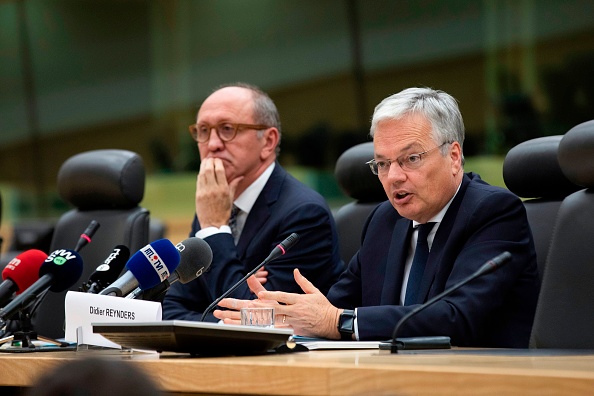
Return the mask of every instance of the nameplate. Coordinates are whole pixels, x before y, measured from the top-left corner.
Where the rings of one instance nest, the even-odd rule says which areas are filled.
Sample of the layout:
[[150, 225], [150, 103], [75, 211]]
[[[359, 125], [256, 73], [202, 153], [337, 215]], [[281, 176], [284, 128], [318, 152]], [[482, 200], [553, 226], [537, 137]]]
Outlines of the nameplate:
[[162, 308], [159, 302], [132, 299], [72, 291], [68, 291], [65, 300], [65, 317], [66, 321], [65, 334], [66, 341], [75, 342], [79, 345], [89, 345], [116, 348], [120, 348], [120, 346], [100, 335], [93, 332], [92, 323], [135, 322], [162, 321]]

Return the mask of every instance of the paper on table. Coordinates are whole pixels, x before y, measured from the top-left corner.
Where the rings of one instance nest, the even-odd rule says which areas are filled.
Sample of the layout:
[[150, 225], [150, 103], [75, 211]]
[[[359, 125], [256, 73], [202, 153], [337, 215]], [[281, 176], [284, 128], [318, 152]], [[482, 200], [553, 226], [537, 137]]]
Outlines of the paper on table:
[[296, 343], [305, 346], [310, 350], [323, 349], [378, 349], [379, 347], [380, 341], [343, 341], [299, 336], [294, 336], [293, 338]]

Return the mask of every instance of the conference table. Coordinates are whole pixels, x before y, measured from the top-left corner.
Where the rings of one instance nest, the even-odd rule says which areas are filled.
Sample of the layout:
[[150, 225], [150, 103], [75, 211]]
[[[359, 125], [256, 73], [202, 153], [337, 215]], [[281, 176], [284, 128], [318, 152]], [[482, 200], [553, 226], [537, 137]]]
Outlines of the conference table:
[[462, 349], [454, 348], [450, 350], [416, 351], [394, 354], [377, 349], [316, 350], [282, 354], [267, 354], [255, 356], [199, 357], [174, 353], [153, 353], [137, 351], [101, 350], [18, 353], [0, 353], [0, 395], [19, 395], [41, 375], [68, 360], [97, 356], [109, 359], [123, 359], [147, 372], [163, 390], [170, 394], [342, 395], [478, 395], [594, 395], [594, 351]]

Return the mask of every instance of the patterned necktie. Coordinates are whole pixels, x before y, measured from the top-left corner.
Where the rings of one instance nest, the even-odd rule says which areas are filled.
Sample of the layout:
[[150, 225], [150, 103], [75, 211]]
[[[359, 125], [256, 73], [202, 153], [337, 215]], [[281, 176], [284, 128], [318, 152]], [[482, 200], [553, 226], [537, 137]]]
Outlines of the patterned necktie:
[[229, 221], [229, 226], [231, 230], [232, 235], [237, 242], [238, 237], [237, 222], [237, 216], [240, 210], [237, 206], [233, 205], [230, 216]]
[[404, 305], [409, 305], [414, 304], [417, 300], [419, 290], [425, 267], [429, 254], [429, 250], [427, 238], [435, 223], [431, 222], [432, 223], [420, 224], [418, 227], [418, 235], [415, 253], [411, 267], [408, 280], [405, 297]]

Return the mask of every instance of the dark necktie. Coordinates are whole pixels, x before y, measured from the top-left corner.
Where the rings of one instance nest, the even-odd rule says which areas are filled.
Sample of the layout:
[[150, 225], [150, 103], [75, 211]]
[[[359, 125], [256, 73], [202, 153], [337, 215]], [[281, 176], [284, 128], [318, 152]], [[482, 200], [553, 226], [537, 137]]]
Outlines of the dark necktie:
[[238, 235], [237, 224], [237, 216], [240, 210], [237, 206], [233, 205], [230, 216], [229, 221], [229, 226], [231, 230], [231, 233], [235, 240], [237, 240]]
[[435, 223], [431, 222], [432, 223], [420, 224], [418, 227], [418, 235], [415, 253], [411, 267], [408, 280], [405, 297], [404, 305], [410, 305], [416, 302], [423, 274], [429, 253], [429, 250], [427, 238]]

